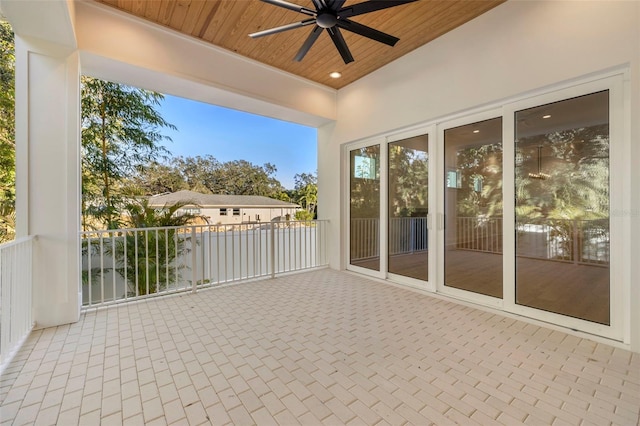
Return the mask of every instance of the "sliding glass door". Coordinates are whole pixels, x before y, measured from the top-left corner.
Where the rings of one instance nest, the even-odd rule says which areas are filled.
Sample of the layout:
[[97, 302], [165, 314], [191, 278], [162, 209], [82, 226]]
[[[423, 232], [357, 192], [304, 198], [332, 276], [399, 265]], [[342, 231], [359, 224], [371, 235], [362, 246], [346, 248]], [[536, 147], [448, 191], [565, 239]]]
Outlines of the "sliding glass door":
[[428, 239], [429, 174], [428, 135], [422, 135], [388, 143], [388, 152], [388, 272], [394, 274], [412, 278], [424, 281], [428, 280], [429, 243]]
[[380, 271], [380, 159], [380, 145], [373, 145], [351, 150], [349, 154], [350, 166], [349, 194], [350, 198], [350, 239], [349, 264], [374, 271]]
[[610, 170], [609, 90], [595, 93], [517, 111], [515, 115], [515, 284], [515, 298], [517, 304], [606, 325], [610, 324]]
[[502, 150], [502, 119], [499, 117], [454, 127], [444, 130], [444, 171], [442, 169], [444, 189], [444, 248], [443, 252], [444, 286], [502, 299], [503, 289], [503, 250]]
[[611, 77], [525, 98], [492, 109], [387, 137], [386, 141], [355, 144], [345, 151], [349, 160], [349, 268], [381, 278], [421, 288], [597, 335], [622, 340], [624, 331], [623, 286], [624, 261], [631, 243], [623, 217], [610, 212], [624, 212], [624, 192], [610, 189], [629, 187], [624, 170], [615, 164], [624, 164], [625, 148], [622, 115], [624, 102], [621, 79]]

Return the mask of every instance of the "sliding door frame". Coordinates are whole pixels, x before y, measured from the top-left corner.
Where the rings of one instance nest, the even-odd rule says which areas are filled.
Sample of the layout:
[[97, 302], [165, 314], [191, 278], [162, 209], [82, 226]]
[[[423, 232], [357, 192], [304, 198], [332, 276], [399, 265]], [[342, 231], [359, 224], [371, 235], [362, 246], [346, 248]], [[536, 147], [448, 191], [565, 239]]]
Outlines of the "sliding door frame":
[[[344, 160], [343, 176], [345, 176], [344, 183], [346, 227], [345, 225], [347, 238], [344, 238], [344, 251], [346, 259], [346, 269], [351, 271], [378, 278], [384, 279], [386, 275], [387, 264], [386, 253], [387, 236], [384, 230], [388, 217], [386, 210], [386, 203], [387, 197], [385, 188], [388, 183], [387, 166], [386, 141], [384, 137], [378, 137], [364, 140], [344, 146]], [[380, 196], [378, 232], [379, 239], [378, 243], [379, 247], [379, 270], [374, 270], [351, 264], [351, 185], [351, 172], [350, 155], [351, 151], [376, 145], [380, 147], [380, 178], [379, 183], [380, 187], [379, 192]]]
[[[628, 307], [624, 304], [625, 294], [629, 292], [629, 277], [623, 266], [630, 264], [630, 235], [623, 230], [629, 229], [628, 218], [614, 213], [625, 211], [625, 193], [628, 189], [630, 173], [628, 167], [629, 142], [624, 130], [624, 77], [619, 74], [540, 94], [505, 105], [503, 115], [503, 141], [503, 152], [504, 238], [504, 281], [503, 294], [505, 311], [576, 330], [621, 341], [628, 341], [628, 333], [623, 326], [628, 315]], [[516, 257], [515, 228], [515, 114], [519, 111], [594, 93], [609, 90], [609, 206], [610, 240], [609, 291], [610, 326], [522, 305], [516, 303], [516, 278], [515, 261]]]
[[[445, 253], [446, 239], [445, 226], [446, 220], [445, 204], [446, 180], [445, 173], [447, 169], [445, 162], [445, 131], [453, 128], [502, 117], [502, 108], [493, 108], [462, 116], [439, 123], [437, 131], [438, 156], [437, 161], [437, 176], [435, 183], [437, 190], [437, 250], [437, 291], [445, 295], [466, 301], [495, 308], [502, 309], [502, 299], [459, 289], [445, 285]], [[503, 164], [504, 162], [504, 139], [503, 142]]]
[[386, 177], [385, 196], [385, 205], [383, 206], [387, 213], [387, 222], [384, 227], [384, 232], [387, 236], [386, 244], [384, 252], [387, 259], [389, 253], [388, 246], [389, 236], [388, 225], [389, 179], [388, 160], [389, 144], [418, 136], [428, 136], [428, 208], [429, 212], [427, 216], [428, 242], [428, 278], [426, 282], [417, 279], [388, 272], [388, 262], [386, 266], [387, 277], [390, 281], [431, 292], [436, 292], [435, 280], [436, 282], [435, 266], [437, 259], [436, 251], [437, 243], [437, 233], [435, 227], [435, 215], [437, 199], [436, 189], [434, 183], [436, 179], [437, 167], [437, 159], [436, 126], [433, 124], [424, 126], [416, 127], [412, 129], [390, 134], [386, 138], [384, 151], [386, 157], [385, 162], [387, 166], [385, 170]]

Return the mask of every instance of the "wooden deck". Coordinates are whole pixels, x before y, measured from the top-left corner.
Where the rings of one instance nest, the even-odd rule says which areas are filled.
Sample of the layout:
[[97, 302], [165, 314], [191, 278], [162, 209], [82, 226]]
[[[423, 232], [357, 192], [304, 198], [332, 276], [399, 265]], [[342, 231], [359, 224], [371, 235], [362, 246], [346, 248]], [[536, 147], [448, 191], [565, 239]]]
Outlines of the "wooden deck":
[[[520, 257], [516, 260], [516, 275], [518, 284], [516, 290], [516, 303], [527, 306], [603, 324], [609, 324], [610, 318], [609, 284], [609, 268], [597, 265], [588, 265]], [[445, 285], [465, 290], [500, 298], [502, 297], [502, 255], [482, 252], [461, 250], [451, 250], [446, 253]], [[426, 281], [428, 272], [428, 251], [392, 257], [389, 262], [390, 272]], [[379, 259], [371, 259], [352, 264], [374, 270], [379, 270]]]

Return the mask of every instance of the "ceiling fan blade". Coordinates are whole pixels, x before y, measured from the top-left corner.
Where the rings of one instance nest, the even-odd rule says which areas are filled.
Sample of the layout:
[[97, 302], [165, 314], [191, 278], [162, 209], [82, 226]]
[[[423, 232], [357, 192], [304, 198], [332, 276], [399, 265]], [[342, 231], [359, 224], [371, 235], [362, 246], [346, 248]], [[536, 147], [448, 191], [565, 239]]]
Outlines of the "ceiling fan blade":
[[312, 16], [316, 16], [316, 11], [314, 11], [304, 7], [282, 0], [261, 0], [261, 1], [280, 7], [297, 12], [306, 14]]
[[372, 28], [347, 19], [341, 19], [337, 21], [337, 25], [341, 28], [352, 32], [371, 39], [388, 45], [393, 47], [399, 40], [399, 38], [390, 35]]
[[360, 3], [343, 8], [338, 12], [338, 16], [343, 19], [368, 13], [405, 4], [413, 2], [418, 0], [373, 0], [361, 3]]
[[339, 28], [335, 27], [331, 27], [326, 29], [340, 54], [345, 64], [355, 61], [341, 33]]
[[255, 38], [261, 37], [278, 33], [286, 31], [303, 27], [315, 23], [316, 19], [312, 18], [299, 22], [290, 24], [261, 31], [255, 33], [249, 34], [250, 37]]
[[313, 4], [317, 11], [328, 8], [327, 7], [327, 4], [325, 0], [312, 0]]
[[330, 8], [335, 11], [339, 11], [343, 6], [346, 1], [347, 0], [328, 0], [329, 5], [328, 3], [329, 8]]
[[303, 59], [317, 39], [322, 32], [322, 28], [316, 25], [312, 30], [308, 37], [298, 52], [294, 59], [295, 61], [299, 62]]

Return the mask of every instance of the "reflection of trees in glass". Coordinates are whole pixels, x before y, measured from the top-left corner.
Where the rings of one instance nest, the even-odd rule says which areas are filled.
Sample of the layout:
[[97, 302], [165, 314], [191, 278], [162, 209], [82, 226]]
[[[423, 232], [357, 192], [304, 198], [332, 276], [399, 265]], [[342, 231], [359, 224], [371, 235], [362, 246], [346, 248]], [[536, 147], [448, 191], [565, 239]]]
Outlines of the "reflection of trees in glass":
[[[593, 249], [593, 244], [601, 244], [608, 240], [609, 194], [609, 131], [608, 124], [565, 130], [521, 139], [517, 142], [516, 155], [516, 214], [520, 222], [547, 224], [551, 229], [550, 237], [556, 241], [560, 251], [558, 255], [579, 261], [584, 249]], [[534, 178], [540, 174], [544, 178]]]
[[[380, 149], [379, 145], [375, 145], [358, 149], [351, 151], [351, 173], [350, 192], [351, 218], [379, 218], [379, 211], [380, 171], [379, 167]], [[375, 164], [374, 168], [365, 174], [362, 170], [358, 171], [355, 166], [362, 166], [363, 161], [358, 161], [358, 157], [367, 159], [370, 164]]]
[[[538, 135], [518, 140], [516, 146], [516, 213], [518, 217], [531, 219], [544, 217], [550, 219], [586, 220], [608, 218], [609, 214], [609, 133], [608, 124], [565, 130], [542, 135]], [[530, 178], [529, 173], [536, 173], [538, 166], [538, 147], [542, 147], [541, 151], [541, 171], [550, 176], [545, 179]]]
[[420, 150], [404, 147], [400, 145], [389, 144], [389, 211], [390, 217], [425, 217], [428, 212], [428, 154]]
[[489, 217], [502, 215], [502, 143], [494, 143], [458, 150], [456, 154], [456, 161], [461, 178], [461, 186], [457, 191], [457, 207], [459, 216], [468, 217], [476, 217], [480, 216]]

